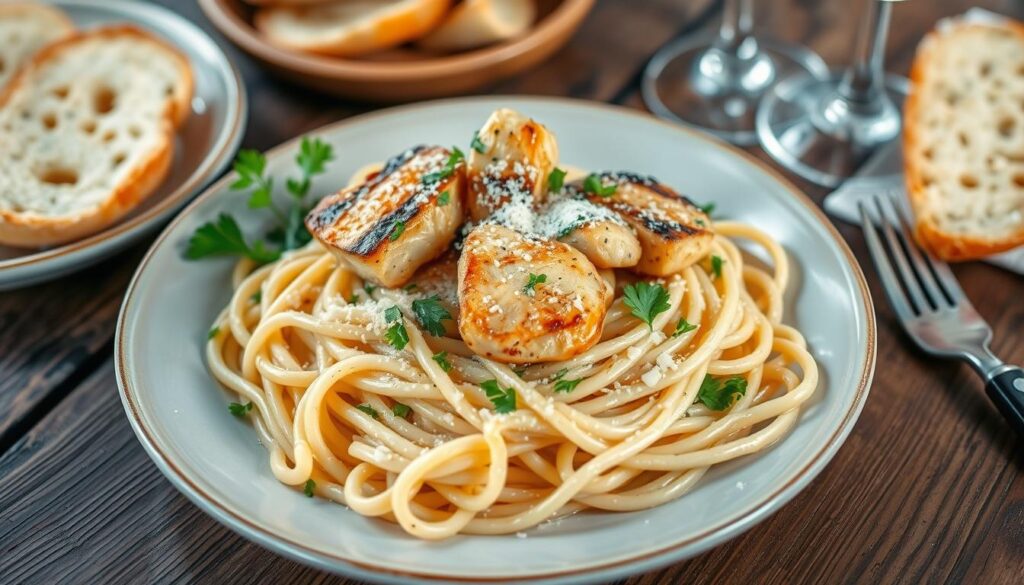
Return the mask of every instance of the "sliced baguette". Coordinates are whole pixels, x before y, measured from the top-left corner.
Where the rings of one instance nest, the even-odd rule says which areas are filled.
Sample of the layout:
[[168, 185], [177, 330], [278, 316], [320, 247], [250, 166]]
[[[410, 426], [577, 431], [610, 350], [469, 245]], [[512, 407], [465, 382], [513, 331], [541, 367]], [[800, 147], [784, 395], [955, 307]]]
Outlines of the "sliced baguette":
[[986, 24], [953, 21], [928, 34], [919, 45], [911, 73], [913, 89], [905, 105], [904, 153], [907, 188], [916, 219], [916, 231], [919, 241], [940, 258], [951, 261], [981, 258], [1024, 244], [1024, 26], [1013, 22]]
[[0, 243], [19, 247], [40, 247], [68, 242], [102, 230], [132, 209], [163, 181], [172, 160], [174, 131], [188, 116], [192, 92], [192, 77], [186, 57], [144, 31], [128, 26], [117, 26], [78, 33], [44, 48], [17, 73], [0, 95]]
[[47, 5], [35, 3], [0, 3], [0, 88], [3, 88], [19, 68], [44, 46], [74, 32], [75, 28], [72, 22], [61, 10]]
[[455, 51], [471, 49], [510, 39], [520, 35], [528, 30], [536, 18], [536, 8], [534, 0], [464, 0], [449, 13], [438, 27], [417, 43], [422, 48], [434, 51]]
[[363, 55], [394, 47], [422, 37], [439, 23], [450, 6], [452, 0], [350, 0], [321, 5], [299, 6], [275, 6], [258, 9], [254, 16], [254, 25], [273, 44], [289, 49], [345, 57]]

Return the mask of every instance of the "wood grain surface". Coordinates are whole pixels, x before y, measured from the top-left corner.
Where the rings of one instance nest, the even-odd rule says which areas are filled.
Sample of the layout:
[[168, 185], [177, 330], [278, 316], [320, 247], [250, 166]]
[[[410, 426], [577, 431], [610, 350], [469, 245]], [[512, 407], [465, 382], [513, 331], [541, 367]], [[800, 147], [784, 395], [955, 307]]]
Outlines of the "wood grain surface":
[[[131, 431], [117, 395], [111, 355], [114, 325], [125, 288], [147, 242], [95, 267], [51, 283], [0, 295], [0, 583], [355, 583], [301, 566], [244, 540], [212, 520], [180, 495], [149, 460]], [[979, 380], [967, 367], [921, 355], [901, 334], [873, 272], [858, 228], [837, 224], [864, 267], [877, 305], [879, 332], [878, 365], [870, 397], [851, 436], [825, 471], [791, 503], [745, 534], [697, 558], [621, 582], [636, 585], [688, 583], [1023, 583], [1024, 575], [1024, 451], [986, 399]], [[721, 0], [600, 0], [573, 41], [546, 64], [489, 90], [494, 93], [562, 95], [643, 108], [637, 88], [644, 64], [659, 47], [673, 38], [716, 25]], [[375, 109], [374, 105], [344, 102], [278, 81], [215, 33], [192, 1], [160, 1], [209, 31], [243, 72], [250, 98], [250, 117], [244, 147], [264, 149], [330, 122]], [[812, 46], [834, 67], [846, 62], [862, 0], [777, 0], [757, 2], [758, 32]], [[1024, 363], [1024, 278], [976, 262], [954, 268], [966, 292], [996, 332], [993, 349], [1007, 360]], [[1024, 4], [1014, 0], [911, 0], [895, 6], [887, 69], [906, 74], [916, 43], [938, 18], [958, 13], [975, 4], [1024, 19]], [[819, 203], [825, 191], [795, 180]]]

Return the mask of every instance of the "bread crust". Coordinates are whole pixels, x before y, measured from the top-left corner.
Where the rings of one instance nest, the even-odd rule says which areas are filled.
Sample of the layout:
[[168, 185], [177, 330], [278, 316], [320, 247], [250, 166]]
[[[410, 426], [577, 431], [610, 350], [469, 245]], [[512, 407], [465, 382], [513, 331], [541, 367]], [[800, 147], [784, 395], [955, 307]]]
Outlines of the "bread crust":
[[158, 38], [136, 27], [128, 25], [118, 25], [75, 33], [49, 45], [35, 55], [0, 92], [0, 110], [21, 87], [34, 69], [55, 55], [86, 39], [130, 36], [161, 47], [179, 62], [179, 82], [166, 104], [159, 145], [135, 165], [127, 177], [111, 191], [100, 205], [73, 214], [49, 216], [36, 213], [18, 212], [0, 209], [0, 244], [27, 248], [60, 245], [94, 234], [114, 223], [156, 190], [168, 174], [173, 158], [173, 143], [175, 131], [186, 121], [190, 113], [193, 88], [193, 76], [187, 59], [180, 51]]
[[315, 9], [315, 5], [305, 6], [270, 6], [257, 9], [253, 18], [256, 29], [275, 45], [289, 49], [342, 57], [360, 56], [390, 48], [421, 38], [437, 26], [445, 16], [451, 4], [451, 0], [416, 0], [415, 5], [411, 3], [407, 9], [395, 12], [373, 22], [372, 26], [347, 29], [344, 34], [337, 35], [332, 39], [317, 43], [303, 41], [278, 34], [273, 22], [275, 15], [284, 12], [293, 12]]
[[[935, 256], [947, 261], [963, 261], [981, 258], [1009, 250], [1024, 244], [1024, 225], [1014, 233], [1002, 238], [988, 238], [967, 234], [946, 232], [935, 222], [929, 211], [925, 192], [926, 186], [922, 170], [925, 164], [921, 149], [922, 139], [919, 125], [923, 120], [923, 109], [928, 107], [923, 94], [930, 62], [935, 56], [936, 46], [944, 40], [940, 36], [974, 28], [992, 28], [988, 25], [958, 23], [956, 31], [950, 33], [933, 31], [927, 34], [918, 46], [910, 75], [912, 89], [904, 103], [904, 118], [903, 145], [906, 188], [916, 218], [915, 238]], [[1024, 25], [1016, 21], [1007, 20], [1003, 26], [1019, 37], [1024, 45]]]

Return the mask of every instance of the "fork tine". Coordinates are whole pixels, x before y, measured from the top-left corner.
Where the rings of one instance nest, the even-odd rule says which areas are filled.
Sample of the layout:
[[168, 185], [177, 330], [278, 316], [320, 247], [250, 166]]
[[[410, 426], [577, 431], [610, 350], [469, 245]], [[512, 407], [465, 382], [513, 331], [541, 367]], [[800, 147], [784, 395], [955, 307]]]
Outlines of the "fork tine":
[[887, 257], [882, 243], [877, 233], [874, 221], [868, 212], [867, 207], [862, 199], [858, 204], [861, 216], [863, 229], [868, 249], [881, 279], [884, 289], [892, 307], [901, 321], [907, 321], [915, 316], [907, 298], [904, 294], [900, 281]]
[[[931, 270], [948, 299], [955, 305], [967, 297], [947, 263], [934, 259], [929, 253], [919, 250], [916, 245], [910, 245], [911, 253], [920, 262], [927, 265]], [[912, 231], [909, 227], [911, 223], [905, 211], [896, 206], [897, 215], [908, 243], [914, 242]]]
[[920, 283], [923, 279], [920, 273], [923, 266], [914, 266], [909, 262], [904, 248], [901, 244], [893, 226], [882, 197], [872, 197], [879, 216], [879, 225], [887, 243], [889, 251], [903, 283], [905, 289], [911, 298], [912, 303], [917, 309], [918, 314], [928, 312], [937, 306], [922, 289]]

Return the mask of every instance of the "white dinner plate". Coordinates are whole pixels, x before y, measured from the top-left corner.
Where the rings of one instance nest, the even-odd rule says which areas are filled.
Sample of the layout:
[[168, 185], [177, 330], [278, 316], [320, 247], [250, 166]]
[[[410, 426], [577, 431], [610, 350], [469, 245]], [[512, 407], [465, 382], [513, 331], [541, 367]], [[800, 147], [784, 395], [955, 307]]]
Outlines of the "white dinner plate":
[[[716, 201], [716, 215], [753, 223], [781, 241], [793, 260], [793, 284], [787, 295], [787, 321], [801, 329], [822, 371], [821, 383], [790, 435], [763, 452], [712, 469], [692, 492], [675, 501], [650, 510], [630, 513], [583, 513], [512, 536], [458, 536], [442, 542], [421, 542], [385, 521], [360, 516], [335, 503], [308, 497], [279, 483], [270, 472], [267, 454], [250, 426], [227, 413], [228, 394], [208, 375], [203, 356], [208, 327], [231, 296], [230, 259], [189, 261], [182, 258], [186, 243], [194, 229], [225, 211], [236, 215], [245, 230], [255, 230], [263, 213], [246, 209], [246, 196], [229, 191], [230, 176], [216, 183], [165, 230], [143, 261], [129, 289], [120, 316], [116, 345], [118, 381], [129, 420], [150, 456], [172, 483], [207, 513], [249, 539], [301, 562], [358, 578], [390, 583], [477, 583], [514, 581], [563, 584], [603, 581], [651, 569], [695, 555], [742, 533], [790, 500], [822, 470], [850, 432], [866, 398], [875, 360], [875, 325], [871, 301], [861, 271], [843, 240], [813, 203], [766, 166], [722, 143], [630, 110], [571, 100], [512, 97], [488, 97], [440, 101], [386, 110], [337, 123], [313, 133], [334, 145], [336, 159], [314, 185], [314, 193], [331, 193], [365, 162], [380, 161], [414, 144], [464, 145], [493, 109], [509, 106], [537, 119], [556, 132], [562, 162], [579, 168], [635, 171], [652, 174], [700, 202]], [[271, 174], [282, 177], [293, 173], [297, 139], [272, 150], [267, 166]]]
[[188, 58], [192, 69], [194, 84], [191, 116], [175, 136], [175, 151], [171, 167], [162, 184], [133, 211], [113, 225], [96, 234], [74, 242], [46, 249], [25, 249], [0, 245], [0, 290], [7, 290], [49, 280], [90, 265], [121, 250], [162, 224], [227, 167], [242, 139], [247, 106], [246, 97], [240, 76], [216, 43], [198, 27], [170, 11], [157, 5], [129, 0], [57, 0], [51, 2], [67, 13], [79, 29], [126, 23], [146, 29], [174, 46]]

